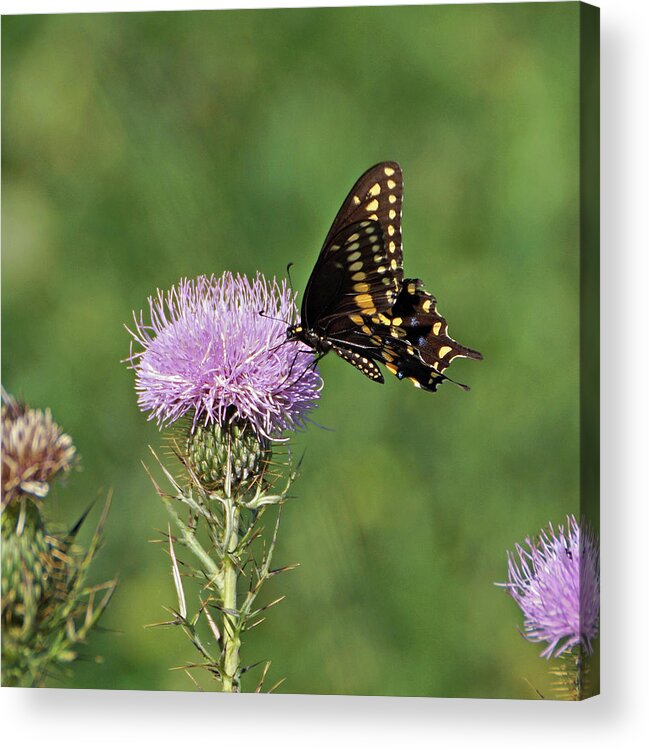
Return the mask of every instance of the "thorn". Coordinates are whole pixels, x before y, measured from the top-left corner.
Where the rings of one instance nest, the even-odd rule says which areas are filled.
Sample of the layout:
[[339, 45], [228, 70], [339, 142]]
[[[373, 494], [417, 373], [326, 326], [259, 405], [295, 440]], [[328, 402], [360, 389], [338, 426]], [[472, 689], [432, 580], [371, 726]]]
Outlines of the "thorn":
[[286, 680], [285, 676], [279, 680], [272, 686], [268, 692], [268, 695], [272, 693], [286, 681]]
[[170, 524], [168, 524], [169, 548], [169, 553], [172, 560], [172, 568], [174, 583], [179, 604], [180, 615], [185, 621], [187, 613], [186, 602], [179, 569], [173, 545], [173, 538], [171, 532]]
[[201, 600], [202, 610], [208, 622], [208, 624], [217, 642], [221, 641], [221, 635], [219, 630], [207, 607], [207, 602], [203, 603]]
[[291, 564], [272, 570], [268, 571], [268, 577], [285, 572], [293, 570], [300, 567], [300, 563]]
[[271, 665], [271, 661], [270, 660], [265, 663], [260, 680], [255, 690], [256, 693], [260, 693], [262, 689], [265, 679]]
[[186, 675], [188, 676], [195, 686], [200, 692], [204, 692], [203, 688], [197, 681], [193, 676], [190, 671], [186, 668], [184, 670]]
[[262, 661], [258, 661], [258, 662], [242, 667], [239, 672], [242, 675], [249, 671], [253, 669], [257, 666], [262, 663]]

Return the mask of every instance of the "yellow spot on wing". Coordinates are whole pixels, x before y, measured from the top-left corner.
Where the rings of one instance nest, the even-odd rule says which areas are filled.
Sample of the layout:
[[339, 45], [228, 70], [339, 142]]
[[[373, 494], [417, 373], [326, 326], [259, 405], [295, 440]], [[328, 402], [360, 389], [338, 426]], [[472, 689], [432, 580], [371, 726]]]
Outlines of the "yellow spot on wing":
[[360, 308], [365, 309], [373, 308], [373, 302], [372, 297], [368, 294], [359, 294], [354, 297], [355, 302]]
[[387, 181], [387, 185], [390, 190], [394, 189], [396, 186], [396, 185], [395, 181], [391, 180], [391, 179]]
[[368, 194], [374, 197], [375, 196], [379, 195], [381, 191], [381, 187], [379, 183], [377, 182], [369, 189]]
[[361, 202], [360, 198], [358, 196], [354, 195], [353, 197], [353, 201], [355, 205], [359, 205]]
[[432, 330], [434, 335], [439, 335], [441, 328], [441, 322], [436, 322], [438, 323], [435, 323]]
[[440, 359], [441, 359], [445, 357], [448, 352], [452, 351], [452, 347], [446, 346], [439, 348], [438, 355]]
[[375, 199], [366, 205], [366, 211], [370, 212], [378, 210], [379, 204], [378, 200]]
[[369, 291], [369, 286], [367, 283], [361, 282], [360, 283], [356, 283], [353, 287], [354, 291], [361, 293]]
[[360, 237], [361, 236], [357, 233], [351, 234], [348, 238], [347, 242], [349, 243], [357, 241]]
[[384, 174], [389, 177], [393, 175], [395, 172], [395, 170], [393, 168], [389, 167], [385, 167], [384, 170]]

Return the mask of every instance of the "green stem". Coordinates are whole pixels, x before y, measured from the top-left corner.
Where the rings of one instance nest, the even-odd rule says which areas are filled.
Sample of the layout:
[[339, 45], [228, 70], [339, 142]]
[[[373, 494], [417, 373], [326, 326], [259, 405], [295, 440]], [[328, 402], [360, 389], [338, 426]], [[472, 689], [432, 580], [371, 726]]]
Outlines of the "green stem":
[[182, 541], [188, 548], [192, 550], [205, 567], [212, 582], [220, 589], [223, 587], [222, 574], [217, 565], [203, 548], [196, 537], [196, 535], [190, 531], [175, 510], [171, 502], [167, 498], [161, 497], [169, 513], [176, 524], [182, 535]]
[[240, 647], [239, 620], [237, 606], [237, 581], [238, 577], [237, 554], [239, 526], [239, 509], [231, 499], [229, 510], [231, 524], [226, 524], [225, 555], [223, 562], [223, 629], [224, 657], [223, 692], [239, 692], [239, 653]]

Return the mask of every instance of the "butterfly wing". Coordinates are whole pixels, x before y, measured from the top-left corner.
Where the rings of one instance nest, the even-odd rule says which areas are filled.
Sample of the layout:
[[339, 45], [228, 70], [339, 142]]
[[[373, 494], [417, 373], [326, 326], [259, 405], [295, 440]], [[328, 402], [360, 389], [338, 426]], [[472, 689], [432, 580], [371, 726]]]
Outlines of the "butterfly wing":
[[[383, 361], [388, 369], [400, 379], [409, 379], [415, 386], [426, 390], [435, 391], [440, 383], [447, 379], [444, 372], [456, 357], [466, 357], [481, 360], [482, 354], [460, 344], [450, 337], [446, 320], [437, 310], [436, 299], [426, 291], [420, 279], [405, 279], [401, 290], [388, 316], [374, 316], [372, 329], [374, 338], [382, 341], [381, 350], [376, 359]], [[385, 317], [389, 317], [389, 324], [384, 321]], [[469, 388], [458, 382], [465, 390]]]
[[482, 354], [460, 344], [449, 336], [447, 322], [437, 309], [435, 298], [425, 290], [423, 283], [420, 279], [405, 279], [399, 294], [392, 308], [386, 314], [380, 313], [361, 317], [358, 326], [339, 337], [332, 333], [336, 346], [347, 346], [353, 353], [353, 358], [363, 364], [367, 359], [382, 362], [398, 379], [409, 379], [415, 386], [426, 390], [435, 391], [440, 383], [447, 379], [444, 372], [456, 357], [466, 357], [481, 360]]
[[401, 218], [403, 183], [401, 168], [394, 162], [382, 162], [369, 169], [358, 180], [344, 201], [329, 231], [304, 293], [301, 316], [303, 326], [326, 335], [347, 326], [351, 315], [368, 315], [389, 309], [396, 300], [403, 278], [402, 261]]
[[483, 358], [480, 353], [458, 343], [448, 335], [447, 320], [438, 312], [436, 298], [425, 290], [423, 282], [418, 279], [406, 279], [392, 309], [391, 326], [399, 331], [399, 338], [405, 339], [417, 350], [423, 362], [434, 367], [437, 372], [443, 373], [455, 357], [465, 357], [479, 360]]
[[435, 298], [425, 290], [420, 280], [403, 278], [401, 221], [403, 182], [401, 169], [396, 162], [382, 162], [367, 170], [356, 183], [344, 201], [330, 229], [305, 290], [301, 310], [302, 326], [331, 345], [336, 354], [357, 368], [373, 381], [384, 382], [376, 362], [381, 362], [400, 379], [408, 378], [417, 387], [433, 391], [446, 378], [444, 371], [455, 357], [460, 356], [482, 359], [480, 354], [459, 344], [448, 336], [446, 320], [438, 313]]

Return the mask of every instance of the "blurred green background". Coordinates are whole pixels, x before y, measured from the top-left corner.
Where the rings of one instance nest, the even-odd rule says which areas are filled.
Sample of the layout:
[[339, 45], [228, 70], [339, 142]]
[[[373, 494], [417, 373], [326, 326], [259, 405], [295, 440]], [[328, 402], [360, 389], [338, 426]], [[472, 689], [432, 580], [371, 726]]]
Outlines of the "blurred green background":
[[302, 290], [330, 223], [354, 180], [377, 160], [398, 159], [405, 173], [404, 234], [406, 275], [421, 277], [437, 298], [454, 338], [484, 353], [485, 362], [457, 361], [449, 374], [473, 387], [467, 394], [448, 384], [433, 396], [390, 378], [378, 387], [332, 355], [320, 363], [326, 386], [314, 420], [330, 430], [311, 428], [294, 442], [307, 448], [303, 472], [284, 516], [277, 563], [300, 562], [299, 570], [273, 580], [266, 596], [289, 595], [244, 645], [244, 662], [273, 658], [272, 677], [288, 677], [280, 691], [295, 692], [536, 698], [528, 682], [548, 694], [548, 665], [517, 632], [522, 620], [514, 602], [492, 584], [506, 577], [506, 550], [524, 537], [578, 509], [578, 4], [540, 4], [4, 17], [2, 32], [3, 93], [2, 378], [6, 388], [39, 408], [47, 405], [77, 444], [84, 466], [50, 500], [50, 517], [71, 522], [90, 500], [114, 490], [114, 504], [94, 578], [120, 573], [120, 586], [103, 623], [111, 632], [95, 634], [88, 651], [104, 658], [77, 663], [70, 687], [194, 689], [185, 675], [168, 669], [195, 655], [179, 632], [147, 629], [175, 599], [167, 557], [151, 543], [167, 520], [140, 463], [162, 437], [137, 409], [131, 372], [120, 362], [129, 352], [129, 337], [123, 327], [157, 287], [166, 288], [183, 276], [237, 271], [281, 276], [293, 260], [295, 286]]

